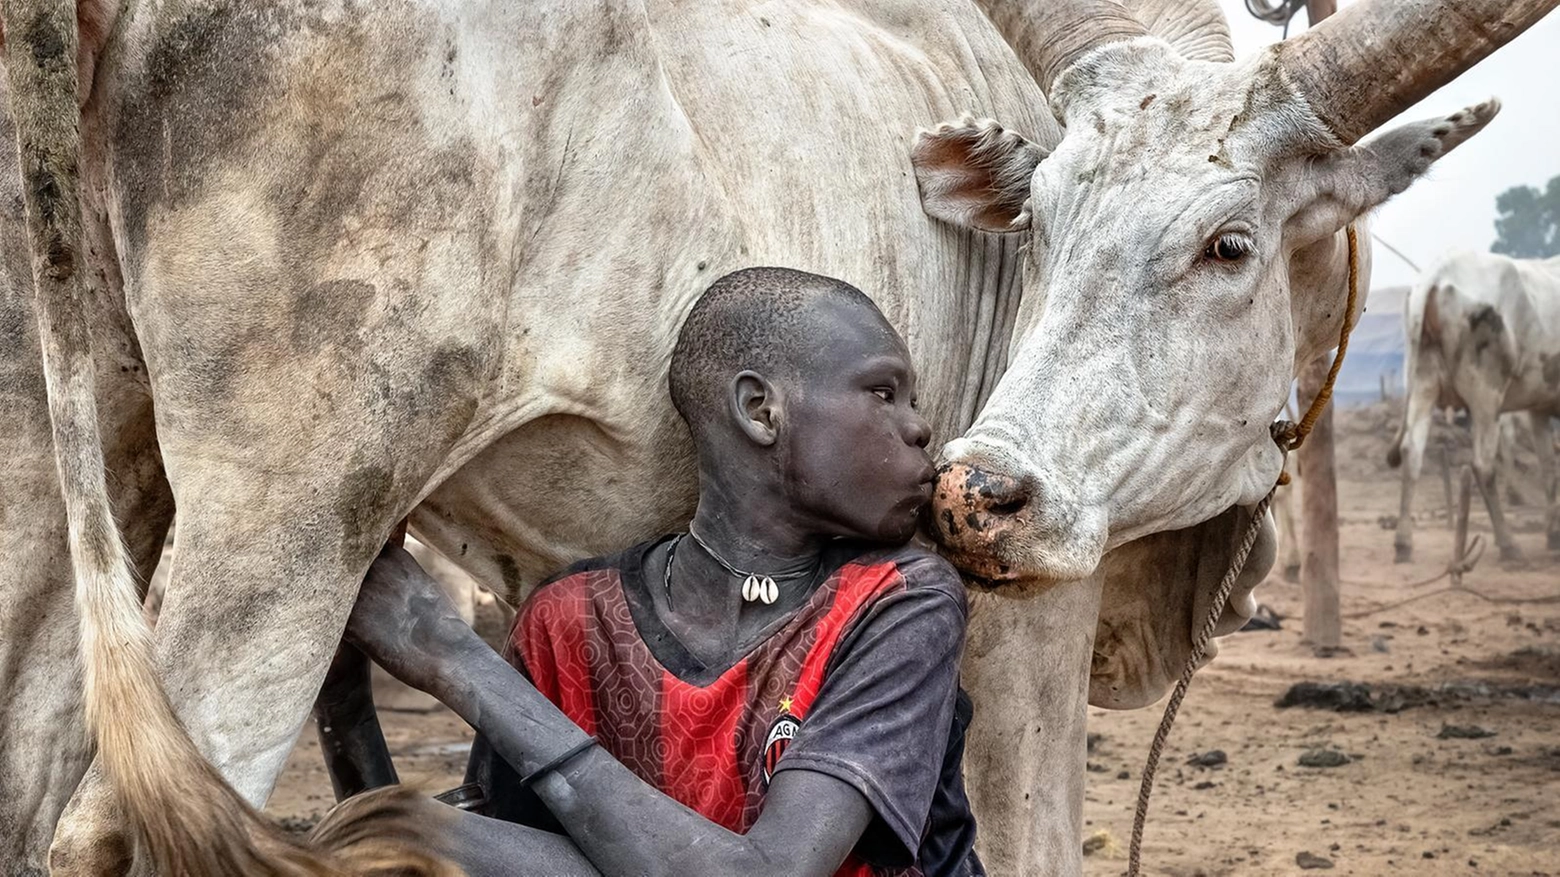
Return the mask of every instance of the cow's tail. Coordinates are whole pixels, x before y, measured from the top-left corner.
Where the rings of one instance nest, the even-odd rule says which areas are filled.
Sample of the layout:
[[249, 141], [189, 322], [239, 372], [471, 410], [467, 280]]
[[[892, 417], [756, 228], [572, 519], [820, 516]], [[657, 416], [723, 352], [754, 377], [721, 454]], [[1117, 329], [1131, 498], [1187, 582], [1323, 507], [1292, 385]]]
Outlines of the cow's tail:
[[1429, 417], [1434, 404], [1441, 394], [1442, 369], [1437, 352], [1441, 343], [1435, 275], [1433, 271], [1421, 277], [1409, 291], [1404, 304], [1404, 381], [1405, 391], [1402, 415], [1386, 455], [1388, 467], [1397, 468], [1402, 464], [1407, 444], [1412, 438], [1416, 420]]
[[[73, 0], [9, 0], [4, 5], [5, 59], [15, 120], [55, 453], [68, 519], [69, 544], [75, 577], [88, 725], [97, 742], [99, 762], [114, 789], [121, 810], [159, 874], [182, 875], [451, 874], [459, 872], [430, 851], [438, 825], [407, 791], [391, 790], [355, 803], [317, 845], [295, 840], [249, 805], [201, 755], [172, 708], [154, 665], [151, 631], [142, 615], [136, 584], [108, 500], [94, 389], [94, 369], [79, 261], [82, 221], [78, 192], [77, 11]], [[342, 821], [350, 821], [364, 830], [343, 831]]]

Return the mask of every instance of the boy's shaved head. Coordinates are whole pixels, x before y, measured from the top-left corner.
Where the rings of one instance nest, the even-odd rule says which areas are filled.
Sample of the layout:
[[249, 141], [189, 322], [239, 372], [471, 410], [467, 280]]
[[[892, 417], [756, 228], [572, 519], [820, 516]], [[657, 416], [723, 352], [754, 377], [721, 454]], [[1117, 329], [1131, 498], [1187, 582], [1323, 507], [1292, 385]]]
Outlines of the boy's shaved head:
[[856, 287], [834, 278], [786, 268], [760, 267], [735, 271], [715, 281], [694, 306], [680, 332], [670, 363], [670, 393], [675, 407], [698, 439], [706, 422], [725, 405], [730, 382], [739, 371], [750, 370], [773, 378], [797, 374], [800, 364], [818, 345], [813, 333], [819, 302], [834, 301], [866, 308], [883, 320], [874, 303]]

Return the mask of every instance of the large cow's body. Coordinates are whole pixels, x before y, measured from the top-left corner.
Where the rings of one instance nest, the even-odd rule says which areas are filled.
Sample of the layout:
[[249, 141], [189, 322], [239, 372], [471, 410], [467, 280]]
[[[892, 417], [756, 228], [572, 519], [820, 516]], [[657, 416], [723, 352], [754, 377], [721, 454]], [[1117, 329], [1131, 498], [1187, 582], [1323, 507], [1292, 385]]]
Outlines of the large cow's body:
[[[371, 11], [223, 2], [129, 6], [82, 119], [95, 286], [113, 327], [135, 322], [99, 359], [104, 393], [106, 433], [150, 437], [154, 398], [156, 441], [178, 511], [178, 552], [157, 640], [175, 702], [203, 748], [251, 800], [264, 800], [306, 714], [362, 573], [393, 520], [410, 511], [416, 532], [513, 599], [560, 565], [682, 525], [695, 493], [690, 447], [665, 393], [666, 360], [683, 316], [710, 281], [738, 267], [773, 263], [850, 279], [869, 292], [905, 335], [922, 374], [924, 407], [941, 437], [958, 433], [1001, 370], [1018, 298], [1017, 241], [947, 228], [922, 215], [907, 155], [916, 127], [968, 112], [1024, 119], [1031, 137], [1058, 137], [1038, 88], [982, 14], [968, 3], [684, 4], [384, 4]], [[20, 701], [52, 709], [7, 711], [4, 816], [30, 823], [5, 837], [4, 865], [40, 866], [54, 819], [86, 757], [85, 740], [38, 730], [72, 724], [80, 701], [43, 692], [76, 659], [59, 507], [24, 266], [16, 264], [6, 299], [21, 337], [6, 353], [27, 374], [27, 432], [14, 436], [13, 460], [38, 476], [36, 496], [10, 492], [6, 510], [51, 532], [6, 526], [16, 544], [16, 590], [39, 595], [3, 620], [32, 639], [5, 645]], [[109, 447], [110, 472], [147, 471], [144, 483], [110, 482], [144, 572], [172, 513], [153, 447]], [[23, 255], [19, 201], [12, 203], [10, 254]]]
[[1387, 460], [1394, 465], [1404, 462], [1401, 505], [1395, 542], [1398, 560], [1408, 560], [1412, 551], [1412, 499], [1423, 460], [1432, 411], [1439, 406], [1467, 408], [1473, 435], [1473, 466], [1491, 515], [1495, 538], [1504, 558], [1518, 555], [1504, 517], [1495, 479], [1501, 440], [1501, 414], [1524, 411], [1531, 427], [1548, 505], [1549, 547], [1560, 547], [1560, 509], [1556, 509], [1550, 417], [1560, 416], [1560, 259], [1519, 260], [1495, 254], [1469, 252], [1452, 255], [1426, 272], [1413, 288], [1404, 307], [1406, 404], [1404, 419]]

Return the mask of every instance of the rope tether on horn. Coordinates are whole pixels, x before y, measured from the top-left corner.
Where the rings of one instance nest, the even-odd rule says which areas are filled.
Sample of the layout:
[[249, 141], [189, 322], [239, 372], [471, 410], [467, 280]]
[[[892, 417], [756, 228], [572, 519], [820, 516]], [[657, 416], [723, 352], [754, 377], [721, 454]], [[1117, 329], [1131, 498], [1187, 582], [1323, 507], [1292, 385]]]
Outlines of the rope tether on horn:
[[1273, 425], [1272, 436], [1284, 454], [1285, 464], [1273, 489], [1254, 507], [1251, 521], [1210, 606], [1209, 613], [1197, 633], [1186, 663], [1174, 689], [1152, 742], [1141, 780], [1129, 850], [1127, 877], [1138, 877], [1141, 865], [1141, 844], [1155, 776], [1168, 736], [1193, 677], [1203, 659], [1219, 618], [1260, 532], [1266, 512], [1277, 486], [1289, 483], [1287, 454], [1301, 446], [1330, 400], [1335, 382], [1345, 356], [1358, 302], [1359, 268], [1358, 238], [1354, 225], [1345, 228], [1348, 244], [1348, 296], [1336, 354], [1322, 386], [1299, 423], [1278, 422]]

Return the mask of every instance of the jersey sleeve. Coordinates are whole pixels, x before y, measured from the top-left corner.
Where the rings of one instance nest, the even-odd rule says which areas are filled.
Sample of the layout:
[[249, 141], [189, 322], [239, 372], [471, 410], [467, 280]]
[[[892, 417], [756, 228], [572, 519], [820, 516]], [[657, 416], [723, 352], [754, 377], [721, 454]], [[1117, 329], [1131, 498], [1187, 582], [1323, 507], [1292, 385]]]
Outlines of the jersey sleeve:
[[876, 815], [855, 851], [864, 859], [885, 868], [913, 865], [944, 766], [958, 691], [958, 675], [967, 615], [963, 587], [952, 567], [940, 558], [930, 557], [901, 567], [908, 587], [878, 599], [836, 648], [818, 696], [774, 770], [806, 769], [830, 775], [856, 788], [870, 803]]

